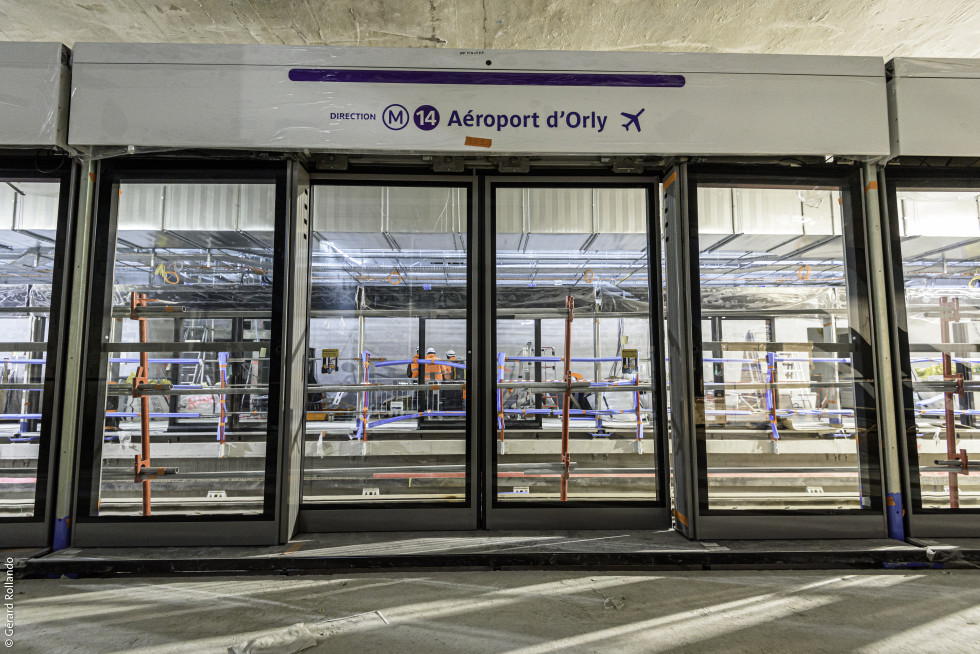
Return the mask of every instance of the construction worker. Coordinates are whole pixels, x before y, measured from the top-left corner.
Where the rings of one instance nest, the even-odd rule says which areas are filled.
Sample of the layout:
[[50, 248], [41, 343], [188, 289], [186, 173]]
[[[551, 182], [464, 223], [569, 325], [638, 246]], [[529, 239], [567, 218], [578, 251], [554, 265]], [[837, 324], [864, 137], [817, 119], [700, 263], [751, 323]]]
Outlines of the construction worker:
[[[443, 393], [444, 401], [444, 407], [448, 410], [461, 410], [464, 408], [465, 394], [465, 384], [461, 390], [448, 390]], [[465, 380], [465, 370], [451, 366], [443, 365], [443, 378], [447, 381], [454, 381]], [[448, 350], [446, 354], [446, 360], [452, 362], [459, 363], [454, 350]]]
[[434, 347], [427, 348], [425, 358], [428, 363], [424, 364], [425, 372], [425, 381], [432, 382], [439, 382], [443, 380], [443, 374], [446, 367], [440, 364], [435, 363], [438, 359]]
[[[588, 411], [593, 410], [589, 399], [589, 393], [577, 392], [573, 392], [570, 399], [571, 408], [580, 409]], [[573, 380], [578, 382], [585, 381], [585, 379], [581, 374], [571, 371], [570, 374]]]
[[[443, 380], [458, 380], [463, 378], [462, 371], [459, 369], [452, 366], [443, 365]], [[446, 360], [451, 362], [458, 363], [458, 359], [456, 358], [456, 354], [454, 350], [448, 350], [446, 354]]]
[[411, 362], [407, 368], [407, 375], [413, 379], [418, 379], [418, 370], [419, 366], [418, 362], [419, 358], [419, 350], [417, 347], [414, 355]]

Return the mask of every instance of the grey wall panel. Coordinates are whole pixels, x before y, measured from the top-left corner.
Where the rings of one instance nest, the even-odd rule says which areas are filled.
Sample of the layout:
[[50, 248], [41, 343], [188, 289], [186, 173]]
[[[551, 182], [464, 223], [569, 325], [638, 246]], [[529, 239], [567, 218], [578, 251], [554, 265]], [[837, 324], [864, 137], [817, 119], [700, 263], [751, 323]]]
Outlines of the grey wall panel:
[[594, 190], [596, 215], [596, 231], [601, 234], [605, 233], [626, 234], [645, 234], [647, 230], [647, 194], [644, 189], [622, 188], [599, 188]]
[[236, 231], [238, 222], [239, 200], [239, 184], [167, 184], [165, 191], [164, 214], [164, 229], [175, 231]]
[[699, 232], [709, 234], [734, 234], [733, 189], [727, 188], [698, 187], [697, 194], [699, 213]]
[[67, 147], [67, 119], [69, 103], [69, 86], [70, 72], [67, 65], [68, 50], [61, 43], [28, 43], [0, 42], [0, 147]]
[[889, 114], [892, 156], [938, 156], [971, 157], [980, 156], [980, 78], [980, 59], [932, 59], [898, 58], [889, 63], [895, 76], [888, 82]]
[[594, 230], [593, 192], [590, 188], [555, 189], [542, 188], [527, 189], [527, 211], [530, 233], [547, 234], [591, 234]]
[[384, 186], [324, 186], [316, 189], [314, 193], [313, 220], [314, 230], [320, 232], [359, 232], [378, 233], [384, 231]]
[[266, 184], [247, 184], [239, 186], [239, 209], [238, 226], [239, 230], [247, 232], [274, 232], [275, 186]]
[[165, 185], [159, 184], [126, 184], [124, 189], [120, 189], [118, 203], [118, 229], [122, 232], [132, 230], [161, 230], [163, 226], [163, 211], [165, 192]]

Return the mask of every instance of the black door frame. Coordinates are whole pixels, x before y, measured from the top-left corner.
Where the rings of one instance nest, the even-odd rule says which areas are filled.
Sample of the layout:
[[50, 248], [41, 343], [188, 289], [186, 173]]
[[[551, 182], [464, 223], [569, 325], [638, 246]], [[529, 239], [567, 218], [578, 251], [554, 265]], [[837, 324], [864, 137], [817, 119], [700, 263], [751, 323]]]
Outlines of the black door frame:
[[[488, 480], [493, 480], [494, 441], [494, 367], [491, 363], [494, 335], [493, 320], [475, 320], [476, 316], [495, 316], [494, 299], [495, 238], [491, 188], [502, 183], [516, 186], [617, 187], [642, 187], [648, 189], [648, 252], [652, 252], [651, 260], [659, 262], [661, 253], [658, 190], [659, 176], [600, 175], [593, 171], [551, 171], [517, 176], [474, 173], [451, 174], [400, 172], [388, 169], [376, 172], [316, 173], [311, 175], [313, 188], [325, 184], [455, 186], [469, 188], [468, 243], [468, 348], [467, 393], [471, 400], [468, 422], [468, 493], [466, 502], [458, 507], [448, 503], [319, 505], [303, 504], [299, 516], [298, 531], [325, 532], [412, 530], [468, 530], [472, 529], [669, 528], [670, 520], [669, 472], [665, 412], [656, 412], [655, 434], [650, 437], [655, 443], [658, 469], [656, 501], [637, 503], [583, 503], [566, 507], [549, 506], [492, 508]], [[666, 390], [657, 380], [665, 380], [665, 360], [658, 356], [653, 358], [656, 406], [665, 406]], [[652, 343], [663, 343], [663, 309], [660, 301], [651, 320]], [[661, 265], [651, 266], [650, 284], [661, 298], [662, 278]]]
[[[79, 423], [77, 476], [72, 546], [211, 545], [271, 545], [279, 542], [280, 494], [279, 474], [282, 457], [281, 421], [285, 328], [283, 319], [291, 286], [286, 265], [290, 255], [288, 238], [290, 209], [289, 161], [228, 160], [136, 157], [101, 161], [97, 175], [92, 246], [89, 253], [88, 317], [82, 366], [86, 376], [82, 389], [82, 406]], [[111, 322], [119, 184], [127, 182], [156, 183], [227, 183], [260, 182], [275, 183], [273, 283], [273, 300], [270, 312], [272, 325], [269, 352], [269, 383], [262, 513], [229, 515], [221, 514], [201, 515], [101, 516], [97, 513], [106, 400], [105, 372], [108, 354], [103, 347]]]
[[71, 302], [70, 273], [73, 267], [76, 213], [80, 183], [80, 165], [66, 156], [40, 155], [36, 157], [13, 157], [0, 159], [0, 180], [14, 182], [56, 182], [60, 185], [57, 219], [45, 369], [33, 515], [28, 518], [0, 518], [0, 547], [44, 547], [51, 544], [53, 535], [55, 487], [58, 476], [58, 456], [61, 437], [60, 429], [64, 402], [64, 378], [62, 371], [67, 328], [63, 321]]
[[481, 310], [489, 319], [483, 321], [484, 361], [489, 364], [496, 351], [496, 332], [495, 271], [496, 241], [495, 188], [640, 188], [647, 191], [647, 258], [649, 271], [650, 338], [654, 408], [653, 440], [656, 454], [656, 500], [649, 501], [547, 502], [522, 502], [518, 505], [508, 505], [497, 500], [495, 416], [495, 364], [488, 365], [484, 377], [480, 405], [484, 412], [481, 424], [483, 428], [481, 474], [486, 482], [480, 487], [485, 495], [481, 504], [486, 512], [482, 525], [489, 529], [665, 529], [671, 527], [666, 405], [666, 361], [657, 354], [664, 346], [664, 323], [659, 188], [661, 178], [658, 174], [642, 176], [615, 174], [598, 174], [594, 171], [544, 171], [526, 175], [488, 175], [483, 178], [481, 241], [486, 244], [481, 250], [482, 292]]
[[927, 509], [922, 507], [913, 384], [911, 370], [908, 324], [897, 196], [898, 189], [941, 190], [980, 189], [980, 169], [907, 166], [903, 165], [879, 169], [879, 192], [883, 216], [887, 222], [887, 231], [883, 236], [889, 304], [888, 320], [892, 330], [893, 350], [890, 354], [893, 373], [897, 386], [897, 422], [900, 440], [899, 448], [906, 513], [905, 519], [907, 534], [911, 537], [980, 537], [980, 508], [956, 509]]
[[[831, 538], [869, 538], [886, 536], [881, 469], [881, 447], [876, 419], [877, 395], [873, 356], [868, 266], [864, 245], [867, 239], [863, 204], [861, 171], [853, 167], [832, 166], [782, 167], [768, 165], [680, 164], [670, 173], [664, 191], [669, 208], [668, 247], [668, 269], [673, 271], [672, 289], [690, 298], [687, 321], [679, 321], [671, 314], [671, 371], [672, 386], [673, 428], [677, 511], [688, 511], [678, 517], [680, 531], [692, 539]], [[841, 191], [846, 278], [849, 302], [849, 327], [854, 345], [853, 364], [857, 378], [871, 381], [854, 383], [857, 427], [864, 429], [859, 445], [862, 509], [832, 510], [726, 510], [709, 508], [708, 501], [705, 406], [700, 295], [700, 270], [697, 190], [700, 183], [766, 186], [833, 186]], [[680, 387], [687, 379], [690, 396]], [[682, 412], [677, 402], [689, 403]]]
[[[472, 530], [478, 527], [478, 478], [474, 473], [476, 466], [479, 407], [471, 401], [466, 418], [466, 499], [461, 502], [407, 502], [337, 503], [323, 504], [301, 503], [298, 521], [298, 532], [422, 531], [441, 530]], [[317, 188], [334, 185], [466, 188], [467, 226], [467, 392], [469, 397], [478, 397], [482, 361], [475, 317], [479, 291], [477, 284], [475, 236], [477, 232], [477, 177], [472, 174], [452, 174], [405, 172], [389, 171], [376, 172], [328, 173], [311, 173], [314, 203]], [[311, 245], [314, 219], [312, 213], [309, 227]]]

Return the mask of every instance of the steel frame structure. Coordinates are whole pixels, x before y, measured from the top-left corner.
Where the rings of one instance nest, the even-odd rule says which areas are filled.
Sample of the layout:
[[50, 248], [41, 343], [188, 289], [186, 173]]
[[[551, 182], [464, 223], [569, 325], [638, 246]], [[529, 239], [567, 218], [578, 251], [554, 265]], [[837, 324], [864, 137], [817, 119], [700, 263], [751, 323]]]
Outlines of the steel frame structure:
[[[663, 285], [661, 262], [665, 260], [672, 291], [666, 297], [668, 324], [664, 334], [664, 302], [650, 301], [651, 344], [667, 343], [671, 372], [673, 465], [677, 527], [691, 538], [872, 537], [884, 534], [874, 382], [855, 383], [857, 418], [862, 427], [861, 487], [867, 506], [860, 510], [711, 510], [706, 503], [705, 390], [702, 369], [697, 244], [697, 186], [700, 181], [840, 187], [842, 193], [850, 317], [859, 379], [873, 379], [866, 266], [860, 247], [866, 237], [860, 202], [861, 173], [853, 167], [809, 166], [803, 169], [746, 165], [678, 165], [664, 176], [612, 175], [571, 168], [516, 175], [481, 172], [438, 174], [388, 169], [306, 174], [296, 162], [268, 164], [145, 158], [100, 163], [89, 306], [94, 309], [88, 329], [87, 378], [100, 379], [108, 350], [101, 341], [108, 318], [107, 292], [112, 280], [113, 198], [121, 181], [240, 180], [272, 175], [276, 181], [276, 304], [269, 313], [274, 325], [273, 343], [283, 348], [272, 368], [281, 376], [270, 385], [264, 509], [259, 516], [203, 516], [97, 517], [91, 510], [99, 443], [90, 435], [106, 391], [90, 381], [85, 387], [74, 544], [234, 544], [286, 542], [296, 531], [328, 531], [496, 529], [667, 528], [671, 523], [667, 398], [665, 356], [652, 356], [653, 432], [657, 452], [656, 499], [652, 501], [500, 501], [496, 492], [497, 467], [494, 352], [497, 308], [495, 301], [495, 189], [512, 187], [640, 187], [648, 192], [647, 242], [649, 298], [658, 298]], [[305, 368], [308, 316], [320, 313], [310, 308], [311, 186], [326, 185], [452, 186], [467, 189], [467, 353], [470, 408], [465, 420], [467, 469], [466, 498], [461, 502], [311, 504], [302, 502], [305, 401]], [[665, 222], [661, 239], [660, 200], [662, 178]]]

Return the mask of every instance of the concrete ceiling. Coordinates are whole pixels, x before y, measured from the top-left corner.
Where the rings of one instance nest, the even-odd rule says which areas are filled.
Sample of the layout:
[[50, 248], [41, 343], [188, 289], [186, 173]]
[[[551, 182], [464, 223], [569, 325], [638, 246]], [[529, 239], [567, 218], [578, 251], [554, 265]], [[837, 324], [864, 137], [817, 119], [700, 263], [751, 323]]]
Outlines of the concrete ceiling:
[[323, 0], [0, 0], [0, 40], [29, 41], [61, 41], [70, 45], [78, 41], [221, 43], [518, 49], [730, 52], [945, 57], [980, 57], [980, 0], [362, 0], [358, 2]]

